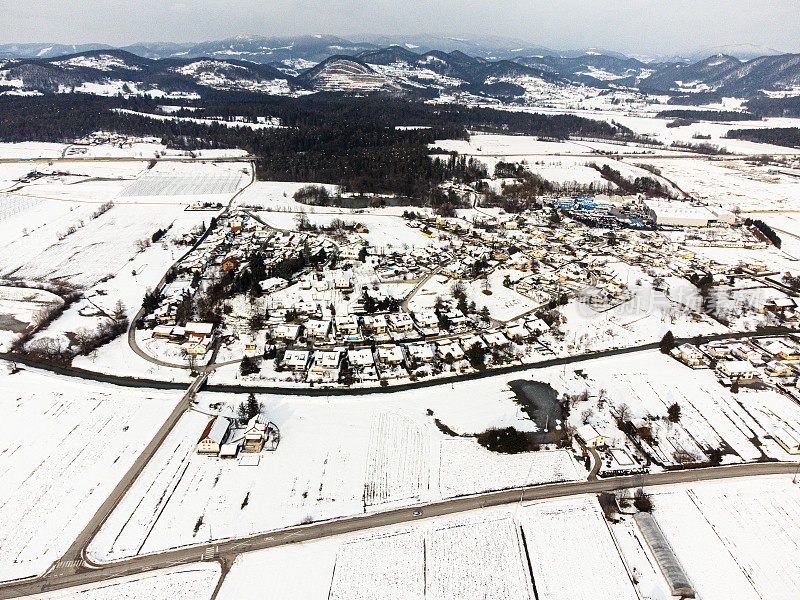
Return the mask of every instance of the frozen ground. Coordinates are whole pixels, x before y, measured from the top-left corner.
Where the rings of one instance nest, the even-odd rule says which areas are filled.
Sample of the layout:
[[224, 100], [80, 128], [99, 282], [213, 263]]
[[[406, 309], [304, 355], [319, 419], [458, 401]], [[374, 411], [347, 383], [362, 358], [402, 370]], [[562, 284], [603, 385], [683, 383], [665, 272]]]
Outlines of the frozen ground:
[[797, 178], [778, 172], [782, 169], [749, 165], [743, 161], [712, 162], [704, 159], [689, 160], [643, 159], [642, 162], [654, 165], [662, 171], [663, 175], [694, 197], [731, 210], [738, 208], [746, 212], [784, 210], [800, 210], [800, 189]]
[[637, 597], [594, 497], [580, 497], [575, 499], [527, 504], [520, 507], [493, 508], [326, 539], [251, 553], [238, 558], [220, 590], [219, 600], [254, 600], [260, 597], [260, 579], [267, 578], [277, 598], [305, 600], [380, 598], [410, 600], [426, 598], [470, 600], [481, 598], [523, 600], [537, 598], [559, 600], [587, 600], [594, 598], [633, 600]]
[[796, 598], [800, 583], [800, 544], [796, 536], [800, 527], [800, 489], [786, 475], [692, 484], [688, 487], [666, 487], [653, 489], [654, 516], [680, 561], [699, 597], [708, 600], [747, 600], [764, 598], [783, 600]]
[[0, 474], [3, 484], [0, 488], [0, 579], [18, 578], [41, 573], [65, 551], [149, 441], [179, 399], [178, 393], [139, 391], [77, 381], [23, 370], [17, 373], [0, 375], [0, 404], [4, 416], [0, 423], [3, 444], [0, 450]]
[[43, 317], [55, 308], [63, 304], [63, 300], [58, 296], [45, 290], [37, 289], [0, 286], [0, 350], [5, 349], [10, 342], [27, 329], [29, 325], [39, 323]]
[[67, 590], [32, 596], [35, 600], [121, 600], [162, 600], [168, 598], [175, 600], [208, 600], [212, 594], [220, 574], [220, 566], [216, 563], [200, 563], [113, 580], [108, 582]]
[[[92, 556], [105, 559], [157, 551], [164, 548], [265, 531], [306, 521], [351, 515], [398, 506], [526, 484], [582, 479], [586, 474], [568, 451], [543, 451], [511, 455], [496, 454], [481, 448], [473, 438], [445, 436], [435, 425], [427, 409], [457, 432], [475, 433], [493, 426], [513, 425], [520, 429], [535, 430], [537, 426], [520, 412], [503, 380], [463, 383], [457, 388], [439, 390], [434, 398], [427, 390], [354, 398], [303, 398], [262, 396], [266, 414], [281, 430], [281, 443], [275, 452], [262, 451], [258, 466], [240, 466], [238, 461], [196, 455], [195, 444], [209, 417], [196, 412], [185, 415], [91, 545]], [[199, 409], [221, 399], [233, 406], [244, 398], [208, 393], [201, 395]]]

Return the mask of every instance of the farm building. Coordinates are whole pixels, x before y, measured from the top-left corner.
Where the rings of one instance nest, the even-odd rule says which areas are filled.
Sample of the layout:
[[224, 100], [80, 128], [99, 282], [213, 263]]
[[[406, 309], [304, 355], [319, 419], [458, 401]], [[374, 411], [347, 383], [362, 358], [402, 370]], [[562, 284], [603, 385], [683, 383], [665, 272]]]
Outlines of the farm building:
[[794, 434], [785, 428], [781, 428], [772, 435], [773, 439], [787, 452], [791, 454], [800, 454], [800, 443]]
[[213, 323], [197, 322], [188, 322], [186, 324], [184, 333], [188, 341], [192, 341], [199, 342], [212, 334], [214, 326]]
[[220, 450], [231, 427], [231, 420], [225, 417], [218, 416], [211, 419], [200, 437], [197, 447], [197, 452], [201, 454], [219, 454]]

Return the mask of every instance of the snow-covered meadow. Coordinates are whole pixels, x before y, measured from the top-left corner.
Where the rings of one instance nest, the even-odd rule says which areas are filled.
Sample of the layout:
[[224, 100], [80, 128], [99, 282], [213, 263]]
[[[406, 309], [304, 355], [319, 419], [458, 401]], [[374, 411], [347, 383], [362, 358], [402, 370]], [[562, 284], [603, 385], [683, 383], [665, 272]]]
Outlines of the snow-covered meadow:
[[542, 598], [557, 600], [587, 600], [598, 597], [631, 600], [638, 598], [594, 497], [579, 497], [573, 499], [531, 503], [513, 507], [493, 508], [378, 529], [371, 532], [345, 535], [242, 555], [238, 558], [220, 590], [220, 600], [254, 600], [259, 597], [259, 580], [264, 577], [272, 583], [271, 588], [280, 598], [318, 600], [329, 598], [392, 598], [410, 600], [426, 598], [470, 600], [476, 598], [511, 600]]
[[655, 518], [679, 559], [699, 597], [711, 600], [734, 598], [744, 600], [764, 598], [787, 600], [795, 598], [800, 587], [800, 543], [797, 535], [800, 530], [800, 488], [786, 475], [697, 483], [690, 486], [669, 486], [652, 490]]
[[23, 370], [13, 374], [0, 374], [0, 404], [4, 416], [0, 423], [0, 432], [4, 441], [0, 456], [0, 473], [3, 483], [0, 493], [0, 579], [20, 578], [41, 573], [61, 556], [153, 436], [179, 399], [178, 393], [122, 389]]
[[160, 600], [167, 598], [174, 600], [210, 600], [221, 571], [220, 566], [216, 563], [194, 564], [111, 580], [106, 582], [37, 595], [30, 598], [37, 600]]
[[[473, 434], [491, 427], [513, 425], [522, 430], [536, 430], [536, 425], [521, 412], [504, 380], [463, 383], [458, 388], [438, 390], [434, 397], [427, 390], [362, 397], [301, 398], [274, 396], [261, 396], [265, 413], [281, 430], [281, 441], [276, 452], [263, 451], [257, 466], [242, 466], [237, 461], [197, 455], [195, 444], [209, 417], [196, 411], [185, 415], [90, 546], [91, 556], [101, 560], [266, 531], [310, 520], [320, 520], [527, 484], [580, 480], [587, 474], [568, 450], [541, 451], [511, 455], [493, 453], [479, 446], [473, 438], [448, 436], [436, 427], [435, 418], [460, 433]], [[198, 409], [221, 400], [233, 406], [244, 398], [203, 392]]]

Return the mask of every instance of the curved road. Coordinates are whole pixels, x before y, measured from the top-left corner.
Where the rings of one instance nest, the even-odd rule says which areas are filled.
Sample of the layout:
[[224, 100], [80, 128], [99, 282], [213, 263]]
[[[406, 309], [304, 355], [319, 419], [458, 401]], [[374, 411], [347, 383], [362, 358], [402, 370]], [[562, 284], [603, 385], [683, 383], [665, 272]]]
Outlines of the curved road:
[[[403, 523], [426, 518], [531, 500], [552, 499], [576, 495], [609, 492], [636, 487], [688, 483], [709, 480], [762, 475], [791, 474], [797, 470], [799, 464], [775, 462], [738, 465], [610, 478], [601, 480], [550, 484], [512, 489], [457, 498], [411, 507], [306, 525], [300, 525], [243, 538], [181, 548], [106, 564], [85, 563], [77, 567], [54, 568], [42, 577], [0, 585], [0, 598], [11, 598], [117, 578], [163, 568], [206, 560], [216, 560], [228, 566], [241, 553], [336, 535]], [[413, 516], [415, 511], [422, 511], [422, 517]]]

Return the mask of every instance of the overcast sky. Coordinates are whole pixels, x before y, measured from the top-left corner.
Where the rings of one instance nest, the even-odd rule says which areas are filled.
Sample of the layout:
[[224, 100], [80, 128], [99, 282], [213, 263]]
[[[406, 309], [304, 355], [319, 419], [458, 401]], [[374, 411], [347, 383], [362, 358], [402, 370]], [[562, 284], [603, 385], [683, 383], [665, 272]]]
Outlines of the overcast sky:
[[102, 42], [120, 46], [140, 41], [204, 41], [242, 35], [286, 36], [319, 32], [354, 37], [364, 34], [402, 34], [493, 35], [516, 38], [556, 49], [598, 47], [634, 54], [650, 54], [695, 51], [702, 48], [733, 44], [763, 45], [783, 51], [800, 51], [800, 2], [796, 0], [471, 0], [129, 0], [0, 0], [0, 43], [45, 42], [74, 43]]

